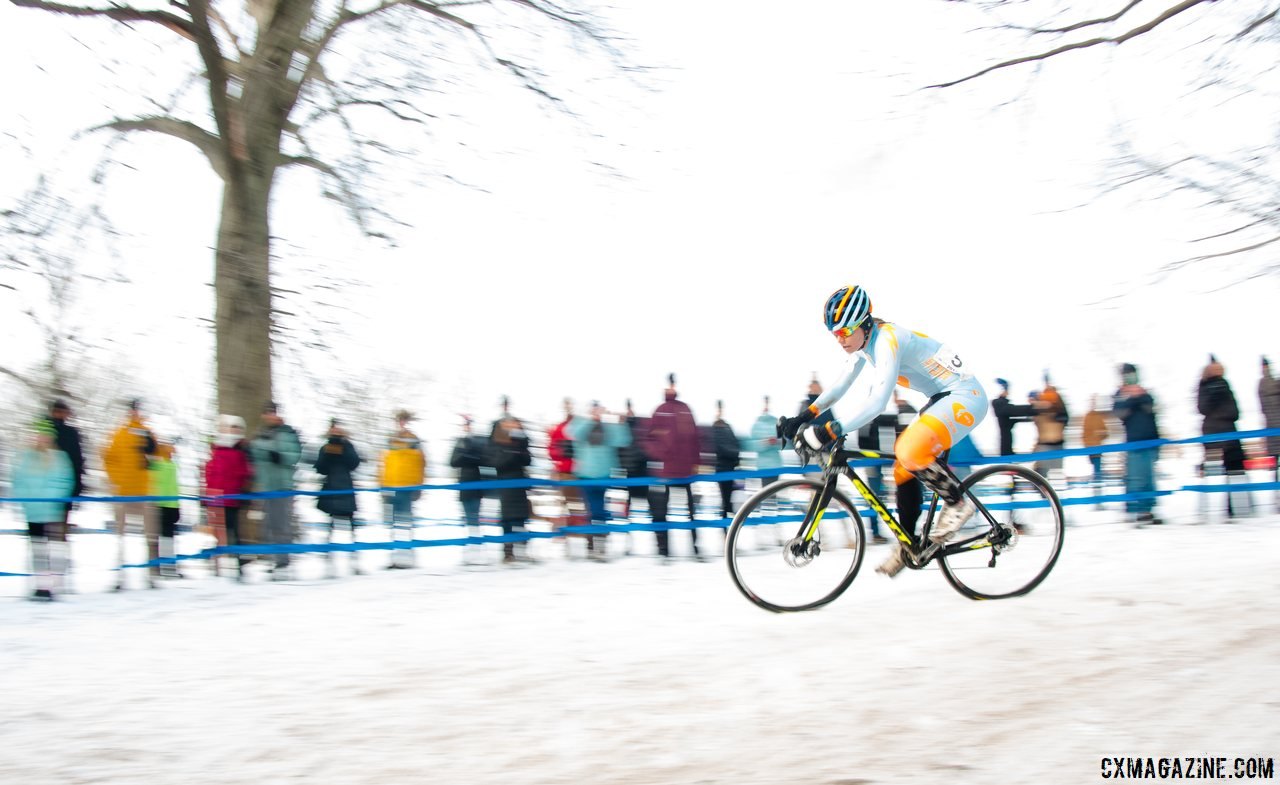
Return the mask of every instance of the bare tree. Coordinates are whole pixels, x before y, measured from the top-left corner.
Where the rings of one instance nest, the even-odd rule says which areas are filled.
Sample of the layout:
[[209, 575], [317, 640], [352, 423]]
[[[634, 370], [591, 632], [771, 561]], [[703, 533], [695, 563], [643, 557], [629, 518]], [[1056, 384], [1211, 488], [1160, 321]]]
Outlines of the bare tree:
[[[174, 0], [161, 9], [116, 2], [81, 6], [46, 0], [11, 0], [15, 5], [67, 16], [108, 21], [120, 27], [130, 39], [161, 43], [161, 47], [130, 49], [160, 62], [170, 43], [194, 52], [199, 73], [190, 83], [204, 87], [204, 96], [179, 95], [167, 104], [156, 99], [157, 113], [114, 118], [98, 128], [128, 134], [147, 132], [181, 140], [198, 150], [221, 181], [223, 191], [215, 249], [215, 312], [217, 407], [255, 422], [253, 414], [272, 394], [273, 289], [271, 205], [279, 174], [292, 166], [313, 170], [326, 182], [324, 195], [340, 203], [367, 236], [386, 238], [395, 222], [371, 193], [380, 162], [399, 152], [400, 132], [388, 139], [369, 132], [370, 115], [413, 127], [427, 127], [438, 119], [429, 111], [429, 94], [456, 75], [464, 59], [499, 70], [549, 103], [561, 102], [550, 73], [537, 65], [536, 39], [550, 30], [612, 54], [611, 41], [591, 14], [547, 0], [249, 0], [244, 3]], [[535, 39], [534, 54], [521, 53], [512, 40]]]
[[[1051, 62], [1070, 68], [1070, 58], [1139, 44], [1166, 55], [1198, 59], [1182, 107], [1194, 105], [1201, 118], [1210, 117], [1226, 103], [1249, 99], [1263, 107], [1254, 115], [1260, 122], [1273, 124], [1277, 84], [1272, 74], [1280, 31], [1280, 4], [1270, 0], [1228, 3], [1205, 0], [1162, 2], [1118, 0], [1108, 3], [1060, 2], [1056, 0], [945, 0], [981, 8], [995, 20], [984, 32], [998, 39], [991, 62], [928, 87], [949, 88], [1004, 72], [1046, 67]], [[1196, 144], [1164, 145], [1158, 150], [1118, 135], [1116, 154], [1108, 162], [1114, 177], [1105, 190], [1142, 186], [1154, 194], [1191, 196], [1199, 206], [1213, 209], [1225, 221], [1223, 229], [1193, 239], [1197, 252], [1163, 266], [1161, 276], [1208, 261], [1228, 270], [1231, 284], [1280, 273], [1280, 263], [1270, 251], [1280, 239], [1280, 184], [1275, 175], [1280, 156], [1274, 127], [1247, 129], [1252, 139], [1212, 150]], [[1220, 125], [1220, 136], [1227, 140], [1240, 130]]]
[[0, 294], [8, 311], [26, 316], [44, 344], [43, 360], [31, 369], [0, 365], [0, 374], [19, 382], [31, 396], [45, 403], [53, 396], [81, 400], [90, 381], [78, 371], [84, 367], [89, 345], [95, 338], [84, 336], [78, 304], [83, 287], [124, 282], [119, 273], [103, 273], [85, 264], [83, 258], [90, 248], [109, 255], [114, 247], [110, 241], [115, 232], [109, 220], [95, 207], [81, 208], [54, 194], [48, 180], [42, 178], [11, 207], [0, 209], [0, 236], [5, 240], [0, 255]]

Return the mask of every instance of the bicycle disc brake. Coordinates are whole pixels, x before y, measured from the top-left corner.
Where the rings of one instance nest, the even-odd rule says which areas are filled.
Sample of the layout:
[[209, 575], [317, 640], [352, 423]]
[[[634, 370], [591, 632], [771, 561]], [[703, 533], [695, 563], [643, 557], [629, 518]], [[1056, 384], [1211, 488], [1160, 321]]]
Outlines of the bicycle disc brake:
[[783, 557], [787, 564], [793, 567], [804, 567], [811, 563], [821, 552], [820, 544], [815, 540], [806, 541], [799, 537], [795, 537], [785, 543], [783, 549]]
[[1017, 545], [1020, 538], [1020, 534], [1016, 526], [1010, 523], [998, 523], [997, 528], [1001, 534], [1000, 541], [993, 544], [993, 552], [997, 554], [1014, 549]]

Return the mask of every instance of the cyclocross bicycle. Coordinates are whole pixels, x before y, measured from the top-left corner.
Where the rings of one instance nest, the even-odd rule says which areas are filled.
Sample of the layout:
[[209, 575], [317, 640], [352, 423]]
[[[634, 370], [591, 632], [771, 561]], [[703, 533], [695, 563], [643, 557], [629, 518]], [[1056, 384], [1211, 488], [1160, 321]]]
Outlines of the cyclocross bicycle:
[[1007, 598], [1026, 594], [1040, 584], [1053, 568], [1063, 547], [1064, 513], [1055, 491], [1039, 473], [1019, 465], [1001, 464], [978, 468], [960, 481], [963, 492], [976, 504], [976, 511], [950, 541], [940, 546], [927, 539], [941, 503], [933, 494], [919, 537], [908, 533], [849, 462], [854, 459], [893, 460], [893, 453], [843, 449], [843, 438], [819, 453], [802, 444], [796, 447], [803, 467], [816, 457], [821, 461], [821, 480], [809, 477], [781, 480], [761, 489], [744, 503], [727, 530], [725, 551], [728, 568], [736, 587], [754, 604], [773, 612], [810, 611], [832, 602], [850, 586], [861, 567], [867, 543], [859, 511], [837, 482], [844, 476], [906, 550], [906, 567], [919, 571], [936, 560], [946, 580], [960, 593], [975, 600]]

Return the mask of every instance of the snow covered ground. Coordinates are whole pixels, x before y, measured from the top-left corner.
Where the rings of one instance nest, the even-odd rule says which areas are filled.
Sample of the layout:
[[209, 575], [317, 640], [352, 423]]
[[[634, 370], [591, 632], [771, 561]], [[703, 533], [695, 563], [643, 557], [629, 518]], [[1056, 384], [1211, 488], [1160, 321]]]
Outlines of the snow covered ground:
[[[1115, 511], [1074, 508], [1061, 561], [1046, 583], [1023, 599], [971, 602], [949, 588], [935, 568], [888, 580], [872, 572], [885, 546], [874, 547], [852, 589], [825, 610], [778, 616], [757, 609], [734, 590], [722, 561], [661, 564], [643, 554], [602, 564], [565, 558], [562, 542], [538, 542], [542, 563], [526, 568], [462, 567], [457, 548], [436, 548], [419, 569], [321, 581], [316, 557], [304, 557], [301, 582], [239, 584], [198, 574], [155, 591], [102, 592], [90, 585], [52, 605], [21, 601], [24, 578], [4, 578], [0, 614], [0, 783], [335, 783], [1099, 783], [1102, 756], [1280, 756], [1280, 570], [1280, 517], [1273, 507], [1239, 524], [1205, 523], [1189, 493], [1165, 503], [1170, 524], [1136, 531]], [[88, 541], [80, 550], [104, 550], [108, 537]], [[7, 564], [19, 538], [4, 537]]]

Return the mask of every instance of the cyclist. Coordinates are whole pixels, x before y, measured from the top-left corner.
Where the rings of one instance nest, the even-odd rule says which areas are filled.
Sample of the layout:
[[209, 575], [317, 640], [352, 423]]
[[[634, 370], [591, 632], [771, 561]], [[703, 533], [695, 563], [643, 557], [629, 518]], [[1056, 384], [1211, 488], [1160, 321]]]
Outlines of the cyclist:
[[[858, 286], [845, 286], [835, 291], [827, 301], [823, 312], [826, 328], [831, 331], [849, 357], [841, 379], [793, 418], [780, 418], [781, 434], [791, 440], [801, 439], [814, 450], [828, 446], [844, 433], [854, 433], [883, 412], [897, 384], [930, 395], [929, 401], [895, 441], [894, 475], [899, 518], [905, 529], [914, 536], [923, 503], [922, 480], [945, 502], [928, 538], [939, 545], [952, 537], [975, 510], [973, 503], [961, 493], [959, 481], [944, 463], [947, 452], [980, 422], [988, 409], [988, 398], [976, 378], [968, 372], [959, 356], [940, 341], [872, 316], [872, 304], [867, 292]], [[849, 399], [858, 406], [850, 417], [818, 426], [811, 422], [852, 390], [856, 381], [859, 385]], [[877, 571], [893, 577], [905, 566], [905, 555], [901, 542]]]

